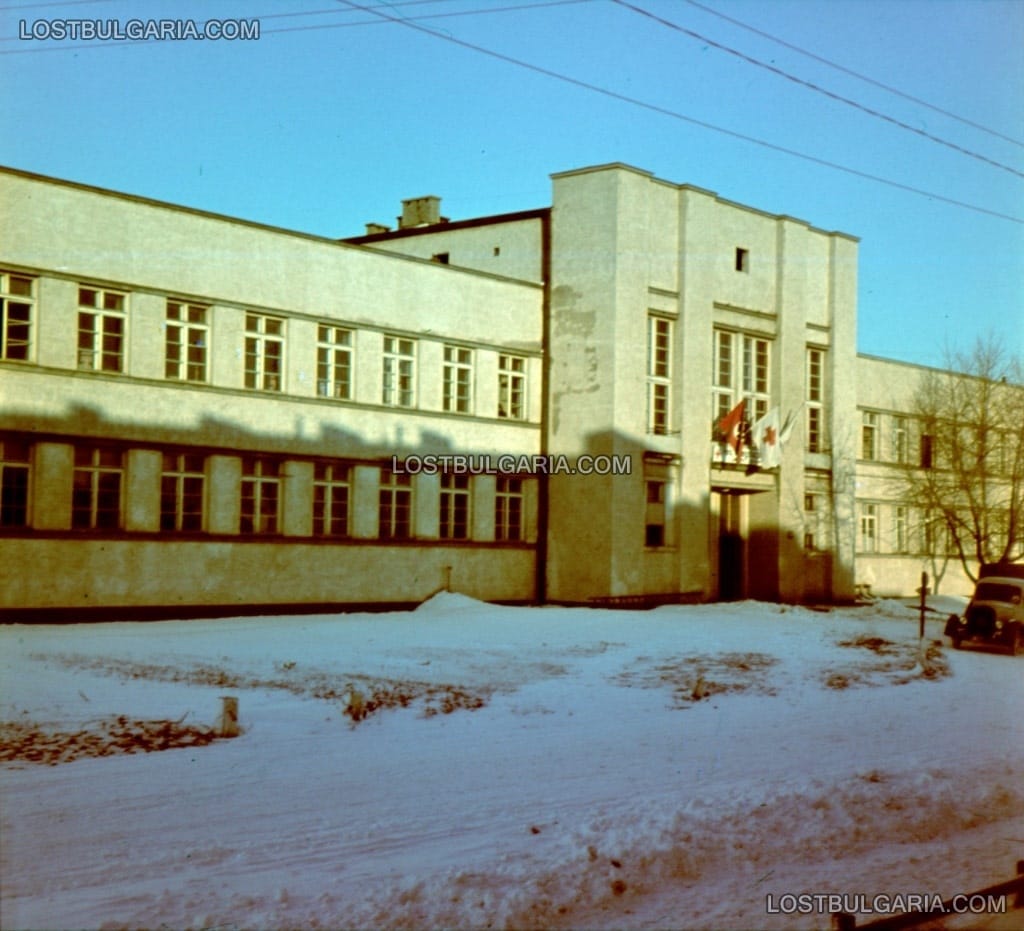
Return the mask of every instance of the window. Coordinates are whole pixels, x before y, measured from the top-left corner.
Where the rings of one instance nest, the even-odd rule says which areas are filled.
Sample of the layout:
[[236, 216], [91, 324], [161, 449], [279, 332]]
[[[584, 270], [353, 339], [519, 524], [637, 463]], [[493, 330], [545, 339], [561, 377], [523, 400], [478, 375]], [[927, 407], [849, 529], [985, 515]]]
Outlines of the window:
[[0, 272], [0, 359], [23, 361], [29, 360], [31, 355], [31, 331], [34, 303], [34, 278], [14, 273]]
[[877, 506], [873, 504], [861, 504], [860, 511], [860, 542], [859, 551], [867, 553], [877, 552]]
[[164, 454], [161, 481], [160, 530], [167, 532], [200, 532], [204, 528], [205, 457], [198, 454]]
[[504, 476], [498, 476], [496, 483], [495, 512], [495, 539], [501, 541], [519, 541], [523, 539], [523, 484], [521, 479]]
[[444, 348], [443, 385], [443, 409], [450, 412], [463, 413], [470, 413], [472, 408], [472, 350], [462, 347], [447, 345]]
[[78, 288], [78, 369], [118, 372], [124, 371], [124, 343], [127, 295], [116, 291], [84, 286]]
[[929, 469], [933, 468], [933, 436], [929, 434], [922, 434], [920, 437], [920, 467], [923, 469]]
[[123, 468], [123, 457], [121, 451], [112, 449], [95, 447], [77, 447], [74, 454], [73, 488], [72, 495], [72, 525], [73, 529], [98, 530], [112, 530], [120, 527]]
[[664, 435], [669, 432], [669, 404], [671, 381], [671, 357], [672, 321], [666, 318], [653, 315], [648, 315], [648, 331], [647, 404], [648, 408], [647, 429], [650, 433]]
[[526, 358], [502, 353], [499, 358], [498, 393], [498, 417], [519, 420], [525, 419], [526, 413]]
[[343, 328], [322, 325], [318, 326], [317, 368], [317, 396], [347, 400], [352, 398], [352, 331]]
[[762, 338], [716, 329], [714, 333], [715, 351], [713, 370], [713, 390], [714, 402], [713, 417], [716, 422], [726, 415], [742, 400], [746, 399], [745, 420], [749, 423], [755, 422], [767, 413], [770, 403], [770, 341]]
[[804, 510], [805, 514], [804, 525], [804, 549], [809, 552], [817, 551], [818, 545], [817, 533], [818, 525], [818, 495], [814, 493], [804, 493]]
[[284, 319], [257, 314], [247, 313], [245, 319], [245, 388], [270, 391], [282, 391], [282, 384], [284, 347]]
[[242, 462], [241, 501], [241, 514], [240, 533], [254, 535], [278, 533], [280, 511], [280, 463], [273, 460], [245, 457]]
[[661, 547], [665, 545], [666, 505], [666, 482], [647, 480], [645, 484], [646, 503], [645, 518], [645, 547]]
[[169, 379], [198, 382], [205, 382], [207, 378], [208, 330], [207, 307], [175, 300], [168, 300], [166, 311], [165, 376]]
[[735, 250], [735, 256], [734, 267], [737, 272], [749, 272], [749, 250], [737, 247]]
[[898, 553], [905, 553], [909, 551], [908, 530], [908, 521], [907, 508], [904, 506], [895, 506], [893, 514], [893, 533], [894, 551]]
[[822, 453], [825, 447], [824, 432], [824, 351], [817, 348], [808, 348], [807, 353], [807, 434], [806, 439], [808, 453]]
[[894, 416], [893, 421], [893, 456], [896, 462], [900, 464], [906, 464], [908, 460], [908, 443], [907, 418], [902, 416]]
[[30, 475], [30, 447], [28, 443], [11, 440], [0, 441], [0, 527], [25, 527], [28, 523], [29, 485]]
[[413, 407], [415, 403], [414, 381], [415, 373], [415, 341], [395, 336], [384, 336], [383, 374], [383, 392], [382, 403], [388, 406]]
[[450, 253], [446, 252], [442, 252], [440, 253], [436, 253], [431, 256], [431, 261], [441, 264], [449, 265], [450, 259]]
[[397, 473], [382, 468], [379, 483], [379, 537], [383, 539], [408, 539], [412, 537], [412, 499], [411, 476], [403, 473]]
[[345, 465], [325, 463], [315, 463], [314, 473], [313, 536], [347, 537], [349, 533], [350, 491], [351, 484], [349, 467]]
[[876, 413], [869, 411], [862, 412], [862, 431], [861, 458], [865, 460], [873, 460], [877, 459], [877, 435], [878, 417]]
[[442, 539], [462, 540], [469, 538], [469, 505], [470, 501], [469, 484], [469, 476], [465, 474], [446, 473], [442, 475], [440, 497], [440, 535]]

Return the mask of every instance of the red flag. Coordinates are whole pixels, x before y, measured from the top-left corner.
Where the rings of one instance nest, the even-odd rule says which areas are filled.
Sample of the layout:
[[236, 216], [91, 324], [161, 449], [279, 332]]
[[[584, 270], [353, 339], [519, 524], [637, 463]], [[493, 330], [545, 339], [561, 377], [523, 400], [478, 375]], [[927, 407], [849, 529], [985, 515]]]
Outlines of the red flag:
[[732, 446], [738, 459], [743, 443], [743, 428], [745, 400], [744, 398], [726, 415], [718, 421], [717, 426], [720, 442], [727, 443]]

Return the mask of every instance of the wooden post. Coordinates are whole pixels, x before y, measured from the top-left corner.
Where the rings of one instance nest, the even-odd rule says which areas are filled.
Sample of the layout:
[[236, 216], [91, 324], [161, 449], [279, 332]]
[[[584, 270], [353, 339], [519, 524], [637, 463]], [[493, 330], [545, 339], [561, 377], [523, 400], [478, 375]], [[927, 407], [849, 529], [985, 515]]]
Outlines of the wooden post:
[[856, 916], [852, 914], [843, 912], [834, 912], [831, 917], [831, 921], [832, 931], [855, 931], [856, 927]]
[[923, 640], [924, 636], [925, 628], [926, 596], [928, 592], [928, 576], [927, 572], [921, 572], [920, 598], [919, 605], [920, 613], [919, 638]]
[[[1014, 907], [1018, 909], [1024, 908], [1024, 884], [1018, 886], [1018, 890], [1015, 898]], [[1018, 860], [1016, 864], [1017, 877], [1024, 880], [1024, 860]]]
[[238, 722], [238, 698], [233, 696], [221, 696], [222, 709], [217, 724], [217, 736], [225, 738], [237, 737], [240, 733]]

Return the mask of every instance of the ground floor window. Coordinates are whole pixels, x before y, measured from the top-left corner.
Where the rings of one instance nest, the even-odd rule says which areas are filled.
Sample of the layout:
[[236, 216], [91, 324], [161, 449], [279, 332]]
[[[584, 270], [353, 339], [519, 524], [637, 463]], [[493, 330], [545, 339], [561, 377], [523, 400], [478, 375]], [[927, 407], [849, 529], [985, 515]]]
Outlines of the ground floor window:
[[523, 484], [522, 479], [499, 476], [496, 483], [495, 508], [495, 539], [501, 541], [520, 541], [523, 537], [522, 515], [523, 511]]
[[280, 516], [280, 490], [281, 486], [280, 465], [277, 461], [252, 457], [243, 458], [242, 468], [240, 533], [245, 534], [274, 534], [278, 532]]
[[314, 468], [313, 531], [315, 536], [346, 537], [349, 533], [350, 489], [350, 470], [347, 465], [326, 463], [317, 463]]
[[116, 449], [89, 446], [75, 448], [72, 499], [72, 529], [107, 530], [118, 529], [121, 525], [123, 466], [123, 452]]
[[410, 539], [413, 533], [412, 514], [412, 483], [410, 475], [382, 468], [379, 483], [379, 538], [384, 539]]
[[28, 523], [29, 485], [30, 475], [30, 446], [24, 442], [6, 440], [0, 442], [0, 527], [25, 527]]
[[167, 532], [199, 532], [203, 530], [204, 517], [205, 461], [204, 455], [190, 454], [164, 454], [161, 478], [160, 529]]
[[469, 538], [470, 483], [468, 475], [445, 473], [442, 477], [440, 499], [440, 535], [442, 539], [464, 540]]

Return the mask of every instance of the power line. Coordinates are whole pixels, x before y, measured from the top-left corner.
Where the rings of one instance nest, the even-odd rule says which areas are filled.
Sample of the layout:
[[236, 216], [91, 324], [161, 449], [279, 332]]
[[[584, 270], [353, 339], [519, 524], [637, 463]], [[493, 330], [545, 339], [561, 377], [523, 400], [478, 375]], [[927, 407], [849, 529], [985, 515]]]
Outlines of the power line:
[[626, 95], [504, 54], [437, 31], [408, 20], [398, 18], [349, 0], [336, 0], [351, 8], [373, 13], [377, 16], [453, 44], [531, 71], [647, 110], [816, 164], [955, 206], [1024, 225], [1024, 219], [952, 198], [869, 173], [706, 122], [679, 112]]
[[1024, 147], [1024, 142], [1011, 137], [940, 107], [833, 61], [727, 15], [694, 0], [683, 0], [691, 5], [709, 14], [720, 18], [736, 26], [789, 49], [836, 70], [952, 119], [1021, 147]]
[[650, 12], [625, 0], [611, 0], [616, 4], [663, 26], [739, 58], [748, 63], [844, 104], [969, 157], [997, 168], [1024, 179], [1024, 172], [923, 130], [808, 81], [777, 67]]

